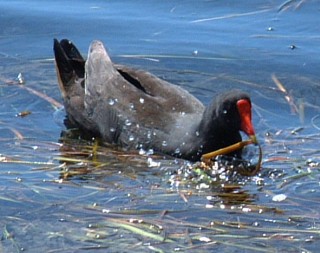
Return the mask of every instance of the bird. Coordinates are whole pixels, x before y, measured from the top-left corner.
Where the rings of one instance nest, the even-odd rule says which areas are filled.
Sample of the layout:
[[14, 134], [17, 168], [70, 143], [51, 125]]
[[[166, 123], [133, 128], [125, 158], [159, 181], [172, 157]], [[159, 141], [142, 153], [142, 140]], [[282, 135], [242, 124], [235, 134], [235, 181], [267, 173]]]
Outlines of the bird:
[[[146, 71], [124, 65], [113, 63], [102, 42], [98, 40], [91, 41], [86, 60], [81, 54], [73, 42], [67, 39], [58, 40], [54, 39], [53, 47], [58, 83], [62, 96], [67, 117], [72, 124], [91, 136], [97, 137], [104, 142], [113, 144], [128, 150], [136, 149], [143, 150], [151, 150], [160, 154], [164, 154], [192, 161], [199, 161], [203, 154], [234, 144], [242, 140], [240, 131], [244, 132], [255, 143], [256, 137], [252, 121], [252, 104], [249, 96], [246, 92], [236, 89], [229, 90], [218, 95], [206, 106], [194, 96], [179, 86], [165, 81]], [[241, 149], [227, 155], [241, 158]]]

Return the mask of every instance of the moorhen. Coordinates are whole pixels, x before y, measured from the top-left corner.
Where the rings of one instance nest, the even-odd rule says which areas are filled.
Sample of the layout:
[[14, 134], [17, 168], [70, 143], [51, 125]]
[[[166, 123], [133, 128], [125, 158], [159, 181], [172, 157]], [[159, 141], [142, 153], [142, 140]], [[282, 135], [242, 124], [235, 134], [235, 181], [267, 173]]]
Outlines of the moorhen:
[[[61, 91], [68, 120], [81, 129], [95, 136], [99, 136], [104, 141], [131, 149], [142, 149], [147, 150], [152, 149], [157, 152], [194, 161], [199, 159], [202, 154], [216, 150], [241, 141], [240, 129], [245, 133], [255, 142], [255, 134], [251, 119], [251, 101], [247, 94], [238, 90], [232, 90], [218, 96], [206, 107], [196, 98], [185, 90], [177, 86], [158, 78], [150, 73], [142, 70], [137, 70], [128, 66], [113, 64], [101, 41], [93, 41], [90, 46], [87, 61], [83, 58], [73, 43], [66, 39], [59, 41], [55, 39], [54, 44], [55, 61], [59, 86]], [[231, 155], [241, 157], [241, 149]]]

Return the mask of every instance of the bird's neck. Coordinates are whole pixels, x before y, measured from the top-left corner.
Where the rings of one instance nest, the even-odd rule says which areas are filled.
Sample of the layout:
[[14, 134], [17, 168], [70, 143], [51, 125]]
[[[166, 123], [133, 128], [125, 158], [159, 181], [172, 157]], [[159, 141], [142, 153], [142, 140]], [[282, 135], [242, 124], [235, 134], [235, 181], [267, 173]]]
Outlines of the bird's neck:
[[219, 115], [215, 114], [215, 108], [210, 107], [205, 110], [202, 120], [199, 125], [199, 129], [198, 131], [200, 135], [200, 139], [202, 139], [202, 152], [205, 153], [211, 152], [218, 149], [226, 147], [242, 140], [239, 130], [233, 129], [231, 125], [223, 121]]

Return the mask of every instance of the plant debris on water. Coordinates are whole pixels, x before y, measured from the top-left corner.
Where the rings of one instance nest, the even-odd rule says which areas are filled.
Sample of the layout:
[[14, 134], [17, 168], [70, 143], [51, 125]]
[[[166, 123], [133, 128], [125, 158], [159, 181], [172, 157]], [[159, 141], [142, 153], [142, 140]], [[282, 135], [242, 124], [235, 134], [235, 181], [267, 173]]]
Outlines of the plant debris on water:
[[[172, 251], [205, 252], [210, 248], [218, 250], [226, 248], [259, 252], [274, 252], [279, 242], [294, 250], [304, 248], [299, 245], [307, 245], [320, 240], [320, 231], [316, 221], [318, 214], [317, 199], [303, 200], [310, 204], [304, 208], [299, 203], [303, 197], [295, 191], [286, 193], [284, 198], [285, 189], [299, 182], [315, 182], [319, 175], [319, 163], [294, 156], [290, 156], [288, 152], [272, 154], [279, 142], [296, 145], [302, 137], [311, 143], [318, 140], [319, 136], [302, 136], [303, 130], [293, 134], [292, 130], [280, 132], [262, 146], [266, 155], [259, 175], [252, 177], [241, 176], [235, 172], [235, 163], [223, 157], [218, 158], [210, 166], [200, 163], [192, 164], [188, 162], [155, 155], [141, 155], [137, 152], [124, 151], [111, 146], [100, 146], [96, 140], [89, 141], [78, 139], [61, 138], [61, 143], [37, 143], [39, 154], [56, 148], [47, 162], [35, 161], [24, 160], [20, 155], [0, 161], [2, 163], [29, 164], [34, 168], [27, 173], [36, 174], [42, 171], [49, 176], [43, 182], [32, 183], [32, 177], [26, 178], [25, 172], [16, 174], [23, 179], [14, 183], [20, 185], [8, 198], [6, 193], [0, 199], [8, 206], [5, 214], [6, 224], [3, 228], [3, 247], [12, 247], [17, 253], [28, 246], [20, 238], [31, 232], [38, 237], [41, 229], [31, 226], [31, 222], [46, 227], [46, 240], [64, 241], [69, 240], [79, 243], [70, 246], [70, 250], [119, 249], [126, 251], [147, 249], [158, 252], [166, 252], [169, 247]], [[25, 209], [29, 215], [20, 217], [9, 216], [9, 210], [20, 205], [37, 208], [37, 217], [31, 210]], [[32, 149], [35, 143], [22, 139], [20, 146]], [[156, 168], [148, 167], [148, 158], [160, 163]], [[284, 165], [296, 171], [296, 175], [284, 170]], [[27, 227], [23, 230], [17, 230], [17, 226]], [[64, 246], [55, 250], [67, 250]], [[54, 199], [59, 200], [53, 207]], [[43, 218], [37, 221], [39, 215]], [[320, 158], [314, 156], [315, 161]]]
[[[263, 152], [259, 152], [259, 147], [251, 145], [244, 147], [244, 159], [231, 159], [222, 155], [214, 157], [209, 163], [198, 162], [194, 163], [150, 152], [124, 150], [92, 139], [74, 135], [74, 130], [65, 130], [63, 119], [57, 122], [53, 115], [62, 108], [61, 101], [52, 60], [32, 62], [19, 71], [9, 66], [0, 73], [1, 112], [0, 117], [0, 177], [1, 231], [0, 252], [179, 252], [317, 252], [320, 239], [319, 198], [320, 155], [319, 148], [320, 132], [318, 93], [319, 79], [299, 74], [257, 72], [254, 76], [262, 79], [254, 82], [249, 75], [203, 72], [191, 70], [153, 69], [157, 75], [178, 80], [182, 86], [194, 89], [190, 83], [196, 83], [205, 91], [197, 95], [205, 97], [206, 93], [215, 94], [208, 88], [210, 83], [226, 89], [230, 87], [252, 90], [254, 113], [259, 142]], [[194, 55], [123, 55], [118, 57], [127, 60], [146, 60], [170, 66], [172, 59], [180, 64], [196, 59], [197, 63], [221, 60], [233, 61], [230, 57], [201, 57], [201, 50]], [[197, 24], [242, 16], [261, 15], [265, 9], [257, 11], [195, 19], [190, 24]], [[278, 11], [296, 10], [305, 5], [306, 1], [286, 1], [278, 7]], [[296, 122], [287, 127], [289, 121]], [[269, 34], [261, 37], [271, 38]], [[293, 53], [299, 50], [288, 50]]]

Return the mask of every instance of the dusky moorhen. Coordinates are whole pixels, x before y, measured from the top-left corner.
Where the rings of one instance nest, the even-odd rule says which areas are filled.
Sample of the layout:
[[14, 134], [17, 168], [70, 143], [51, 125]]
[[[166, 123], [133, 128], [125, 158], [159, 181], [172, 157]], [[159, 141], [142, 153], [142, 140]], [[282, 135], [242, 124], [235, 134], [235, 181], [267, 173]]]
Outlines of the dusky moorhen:
[[[148, 72], [121, 65], [113, 64], [101, 41], [93, 41], [90, 46], [86, 61], [72, 42], [66, 39], [59, 41], [54, 39], [54, 52], [58, 81], [69, 121], [81, 129], [95, 136], [99, 136], [104, 141], [132, 149], [142, 149], [146, 150], [153, 149], [154, 151], [194, 161], [199, 159], [201, 155], [241, 141], [240, 130], [245, 133], [255, 142], [255, 133], [251, 119], [251, 102], [248, 94], [238, 90], [230, 90], [213, 99], [209, 105], [205, 106], [196, 98], [188, 92], [180, 87], [172, 84], [157, 77]], [[230, 155], [241, 157], [241, 149]]]

